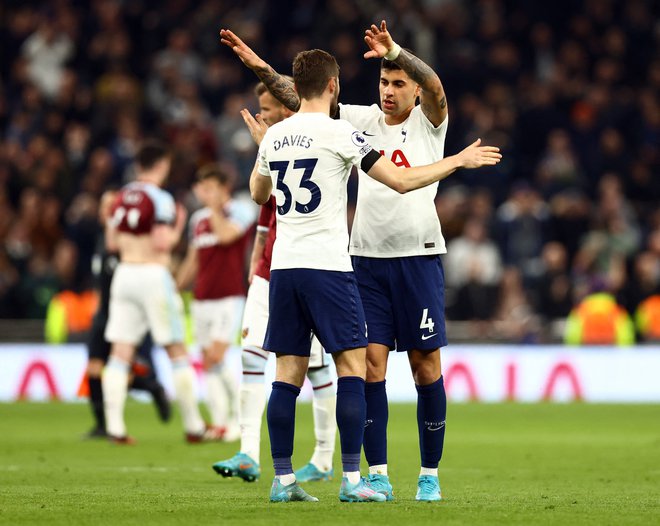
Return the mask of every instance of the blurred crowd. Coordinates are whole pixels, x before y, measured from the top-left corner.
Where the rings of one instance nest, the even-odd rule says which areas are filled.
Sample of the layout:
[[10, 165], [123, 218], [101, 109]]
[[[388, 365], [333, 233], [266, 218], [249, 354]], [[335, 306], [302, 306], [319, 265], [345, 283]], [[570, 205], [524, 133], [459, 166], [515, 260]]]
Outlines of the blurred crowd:
[[290, 73], [292, 57], [300, 50], [319, 47], [335, 54], [341, 67], [341, 102], [363, 104], [378, 103], [378, 61], [364, 61], [363, 29], [384, 18], [396, 42], [411, 49], [437, 71], [446, 89], [450, 118], [445, 154], [455, 153], [478, 137], [503, 149], [504, 160], [498, 167], [457, 174], [441, 183], [436, 204], [450, 252], [445, 257], [448, 319], [499, 322], [500, 329], [516, 340], [532, 340], [546, 321], [565, 317], [576, 302], [593, 291], [609, 291], [632, 313], [644, 298], [660, 292], [660, 34], [658, 3], [651, 0], [557, 0], [550, 2], [499, 0], [244, 0], [240, 2], [217, 0], [57, 0], [38, 2], [8, 0], [0, 6], [0, 246], [0, 318], [41, 318], [52, 295], [63, 289], [83, 290], [90, 287], [99, 198], [104, 190], [130, 181], [133, 155], [144, 137], [163, 137], [176, 152], [168, 188], [191, 209], [195, 204], [190, 188], [196, 167], [217, 159], [233, 169], [239, 191], [245, 188], [257, 152], [238, 112], [244, 106], [256, 111], [255, 78], [217, 38], [220, 27], [230, 27], [281, 73]]

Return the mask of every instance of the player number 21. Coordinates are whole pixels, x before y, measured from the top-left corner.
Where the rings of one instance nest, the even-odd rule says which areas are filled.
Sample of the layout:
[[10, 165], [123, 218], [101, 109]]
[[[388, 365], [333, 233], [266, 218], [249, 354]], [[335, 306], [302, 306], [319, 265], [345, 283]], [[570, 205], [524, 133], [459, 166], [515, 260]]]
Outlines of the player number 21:
[[[304, 169], [298, 188], [303, 188], [308, 190], [310, 194], [310, 200], [306, 203], [295, 202], [295, 211], [302, 214], [307, 214], [312, 212], [318, 208], [321, 198], [321, 190], [311, 179], [313, 171], [318, 161], [318, 158], [296, 159], [293, 164], [293, 169]], [[283, 193], [285, 199], [283, 204], [277, 206], [277, 210], [280, 215], [288, 213], [292, 206], [293, 200], [290, 188], [284, 181], [285, 174], [289, 165], [289, 161], [273, 161], [269, 163], [270, 170], [277, 173], [277, 189]]]

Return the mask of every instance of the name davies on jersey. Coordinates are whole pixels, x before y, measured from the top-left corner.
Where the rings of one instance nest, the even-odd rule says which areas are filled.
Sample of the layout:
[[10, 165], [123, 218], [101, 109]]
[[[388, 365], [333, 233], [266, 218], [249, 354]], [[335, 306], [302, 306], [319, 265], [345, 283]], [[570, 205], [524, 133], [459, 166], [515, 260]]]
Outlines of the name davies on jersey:
[[310, 138], [304, 135], [292, 135], [290, 136], [285, 136], [280, 139], [273, 139], [273, 146], [275, 151], [276, 151], [287, 146], [297, 146], [305, 148], [309, 148], [314, 138]]

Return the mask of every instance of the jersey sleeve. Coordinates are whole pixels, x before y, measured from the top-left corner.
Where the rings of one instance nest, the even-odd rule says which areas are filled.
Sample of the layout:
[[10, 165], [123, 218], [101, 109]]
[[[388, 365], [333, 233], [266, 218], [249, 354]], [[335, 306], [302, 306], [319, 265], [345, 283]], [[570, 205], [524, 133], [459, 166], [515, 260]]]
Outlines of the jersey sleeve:
[[421, 105], [417, 105], [411, 112], [411, 116], [417, 120], [421, 123], [422, 129], [426, 129], [429, 134], [433, 136], [442, 137], [446, 134], [446, 131], [448, 127], [449, 113], [445, 118], [437, 127], [426, 117], [421, 109]]
[[377, 105], [373, 105], [369, 106], [345, 104], [340, 103], [339, 105], [338, 118], [349, 122], [354, 127], [363, 132], [372, 133], [368, 128], [369, 122], [372, 122], [373, 118], [377, 118], [380, 113], [380, 111]]
[[359, 165], [362, 160], [373, 148], [368, 142], [364, 135], [346, 122], [337, 121], [337, 130], [335, 136], [335, 146], [337, 154], [348, 164], [353, 165]]
[[174, 199], [171, 194], [163, 190], [159, 190], [153, 198], [154, 203], [155, 223], [168, 224], [174, 224], [176, 217], [176, 207]]
[[229, 212], [228, 217], [230, 221], [238, 226], [241, 230], [243, 232], [247, 231], [254, 222], [255, 216], [253, 208], [248, 206], [244, 203], [234, 201], [231, 206]]
[[267, 162], [267, 155], [266, 157], [267, 149], [268, 137], [269, 135], [267, 130], [263, 138], [259, 147], [258, 154], [258, 165], [257, 170], [259, 174], [263, 176], [270, 177], [270, 174]]

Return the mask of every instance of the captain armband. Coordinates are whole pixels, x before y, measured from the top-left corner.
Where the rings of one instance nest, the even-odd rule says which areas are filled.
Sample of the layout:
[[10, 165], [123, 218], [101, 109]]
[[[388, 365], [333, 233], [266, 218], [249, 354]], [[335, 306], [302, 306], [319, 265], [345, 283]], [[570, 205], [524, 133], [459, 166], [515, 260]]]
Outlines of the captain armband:
[[373, 149], [367, 153], [362, 159], [360, 165], [361, 170], [366, 173], [370, 170], [377, 161], [381, 158], [381, 154]]

